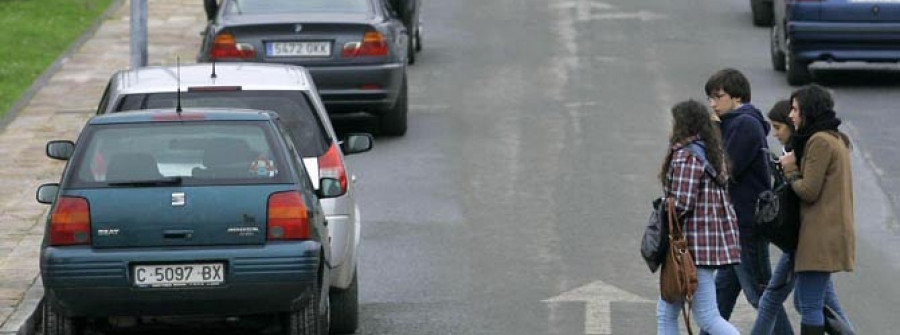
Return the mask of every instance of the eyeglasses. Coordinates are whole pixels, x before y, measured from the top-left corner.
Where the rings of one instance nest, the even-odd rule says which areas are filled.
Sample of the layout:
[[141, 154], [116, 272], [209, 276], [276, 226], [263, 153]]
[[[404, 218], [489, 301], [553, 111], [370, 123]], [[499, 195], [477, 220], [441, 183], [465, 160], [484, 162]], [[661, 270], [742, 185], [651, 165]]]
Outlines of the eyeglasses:
[[728, 95], [727, 93], [721, 93], [715, 94], [715, 93], [707, 97], [708, 101], [715, 101], [720, 99]]

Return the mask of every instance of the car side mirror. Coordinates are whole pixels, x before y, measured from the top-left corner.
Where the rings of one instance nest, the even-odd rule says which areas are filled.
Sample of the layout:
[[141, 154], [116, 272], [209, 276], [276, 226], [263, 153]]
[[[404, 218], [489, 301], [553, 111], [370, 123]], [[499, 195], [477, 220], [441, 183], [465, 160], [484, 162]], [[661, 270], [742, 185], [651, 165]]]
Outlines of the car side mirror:
[[46, 148], [46, 155], [51, 158], [59, 160], [68, 160], [73, 155], [75, 148], [74, 142], [66, 140], [55, 140], [47, 143]]
[[219, 5], [217, 4], [217, 0], [204, 0], [204, 10], [205, 10], [208, 21], [213, 21], [218, 11]]
[[344, 155], [348, 155], [370, 151], [372, 149], [374, 140], [372, 135], [367, 133], [355, 133], [353, 134], [349, 134], [346, 139], [342, 141], [341, 146], [342, 151]]
[[333, 198], [341, 196], [345, 193], [341, 186], [340, 181], [334, 178], [320, 178], [320, 187], [316, 192], [318, 197], [321, 199]]
[[60, 185], [56, 183], [52, 183], [50, 184], [44, 184], [39, 187], [36, 193], [36, 199], [38, 203], [45, 204], [52, 204], [56, 198], [58, 194]]

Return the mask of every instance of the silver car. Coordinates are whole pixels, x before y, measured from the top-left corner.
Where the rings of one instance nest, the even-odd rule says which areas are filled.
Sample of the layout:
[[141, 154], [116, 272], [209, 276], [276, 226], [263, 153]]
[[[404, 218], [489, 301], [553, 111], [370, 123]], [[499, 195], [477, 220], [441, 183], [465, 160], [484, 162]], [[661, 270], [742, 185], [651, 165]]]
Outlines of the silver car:
[[[188, 64], [180, 68], [181, 103], [183, 107], [224, 107], [275, 111], [279, 114], [293, 141], [301, 153], [308, 174], [317, 190], [319, 178], [328, 177], [338, 179], [345, 192], [342, 196], [321, 200], [330, 233], [332, 258], [331, 281], [331, 328], [334, 333], [353, 333], [358, 326], [358, 285], [356, 273], [360, 232], [360, 217], [354, 194], [355, 179], [344, 160], [344, 155], [371, 150], [371, 134], [350, 134], [344, 142], [339, 142], [309, 72], [305, 68], [288, 65], [252, 63]], [[120, 71], [112, 76], [98, 107], [97, 114], [102, 114], [138, 110], [175, 107], [178, 69], [174, 67], [146, 67], [141, 69]], [[356, 142], [352, 147], [365, 149], [348, 153], [350, 141]], [[357, 141], [369, 141], [361, 147]]]
[[341, 114], [365, 112], [378, 117], [380, 134], [396, 136], [404, 135], [407, 129], [407, 66], [410, 47], [410, 35], [400, 16], [388, 0], [340, 0], [318, 1], [275, 0], [265, 1], [222, 0], [220, 5], [208, 2], [207, 9], [210, 20], [197, 59], [202, 62], [258, 62], [291, 64], [307, 67], [320, 90], [321, 96], [330, 114]]

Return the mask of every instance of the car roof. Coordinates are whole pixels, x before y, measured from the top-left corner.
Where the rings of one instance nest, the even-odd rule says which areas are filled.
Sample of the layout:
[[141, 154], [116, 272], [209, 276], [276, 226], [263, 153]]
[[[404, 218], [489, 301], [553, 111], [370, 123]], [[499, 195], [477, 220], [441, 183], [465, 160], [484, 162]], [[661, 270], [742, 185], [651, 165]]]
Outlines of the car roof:
[[[180, 86], [183, 91], [187, 91], [192, 87], [208, 87], [239, 86], [247, 90], [295, 90], [308, 91], [312, 89], [311, 80], [308, 72], [304, 67], [279, 64], [251, 63], [229, 63], [205, 63], [184, 65], [180, 66], [180, 70], [174, 66], [156, 66], [120, 71], [113, 76], [113, 91], [124, 94], [164, 92], [174, 92], [178, 84], [177, 80], [179, 70], [181, 81]], [[211, 75], [215, 66], [215, 78]]]
[[193, 108], [187, 108], [179, 115], [172, 109], [160, 109], [137, 111], [131, 111], [127, 113], [116, 113], [99, 115], [90, 119], [88, 123], [92, 125], [138, 123], [171, 122], [225, 121], [269, 121], [277, 118], [277, 114], [273, 112], [257, 110], [241, 109]]

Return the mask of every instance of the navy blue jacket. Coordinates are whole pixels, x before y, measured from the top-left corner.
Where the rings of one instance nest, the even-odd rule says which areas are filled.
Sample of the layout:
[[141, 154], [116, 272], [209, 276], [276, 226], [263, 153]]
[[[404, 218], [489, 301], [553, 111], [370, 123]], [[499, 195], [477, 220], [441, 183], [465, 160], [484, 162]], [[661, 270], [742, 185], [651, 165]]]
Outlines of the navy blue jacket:
[[759, 110], [750, 104], [744, 104], [738, 109], [721, 115], [721, 129], [723, 137], [723, 144], [730, 163], [731, 183], [729, 189], [729, 193], [737, 215], [740, 227], [742, 231], [752, 230], [754, 219], [755, 204], [758, 196], [761, 192], [771, 189], [771, 179], [767, 159], [768, 145], [766, 139], [770, 127]]

